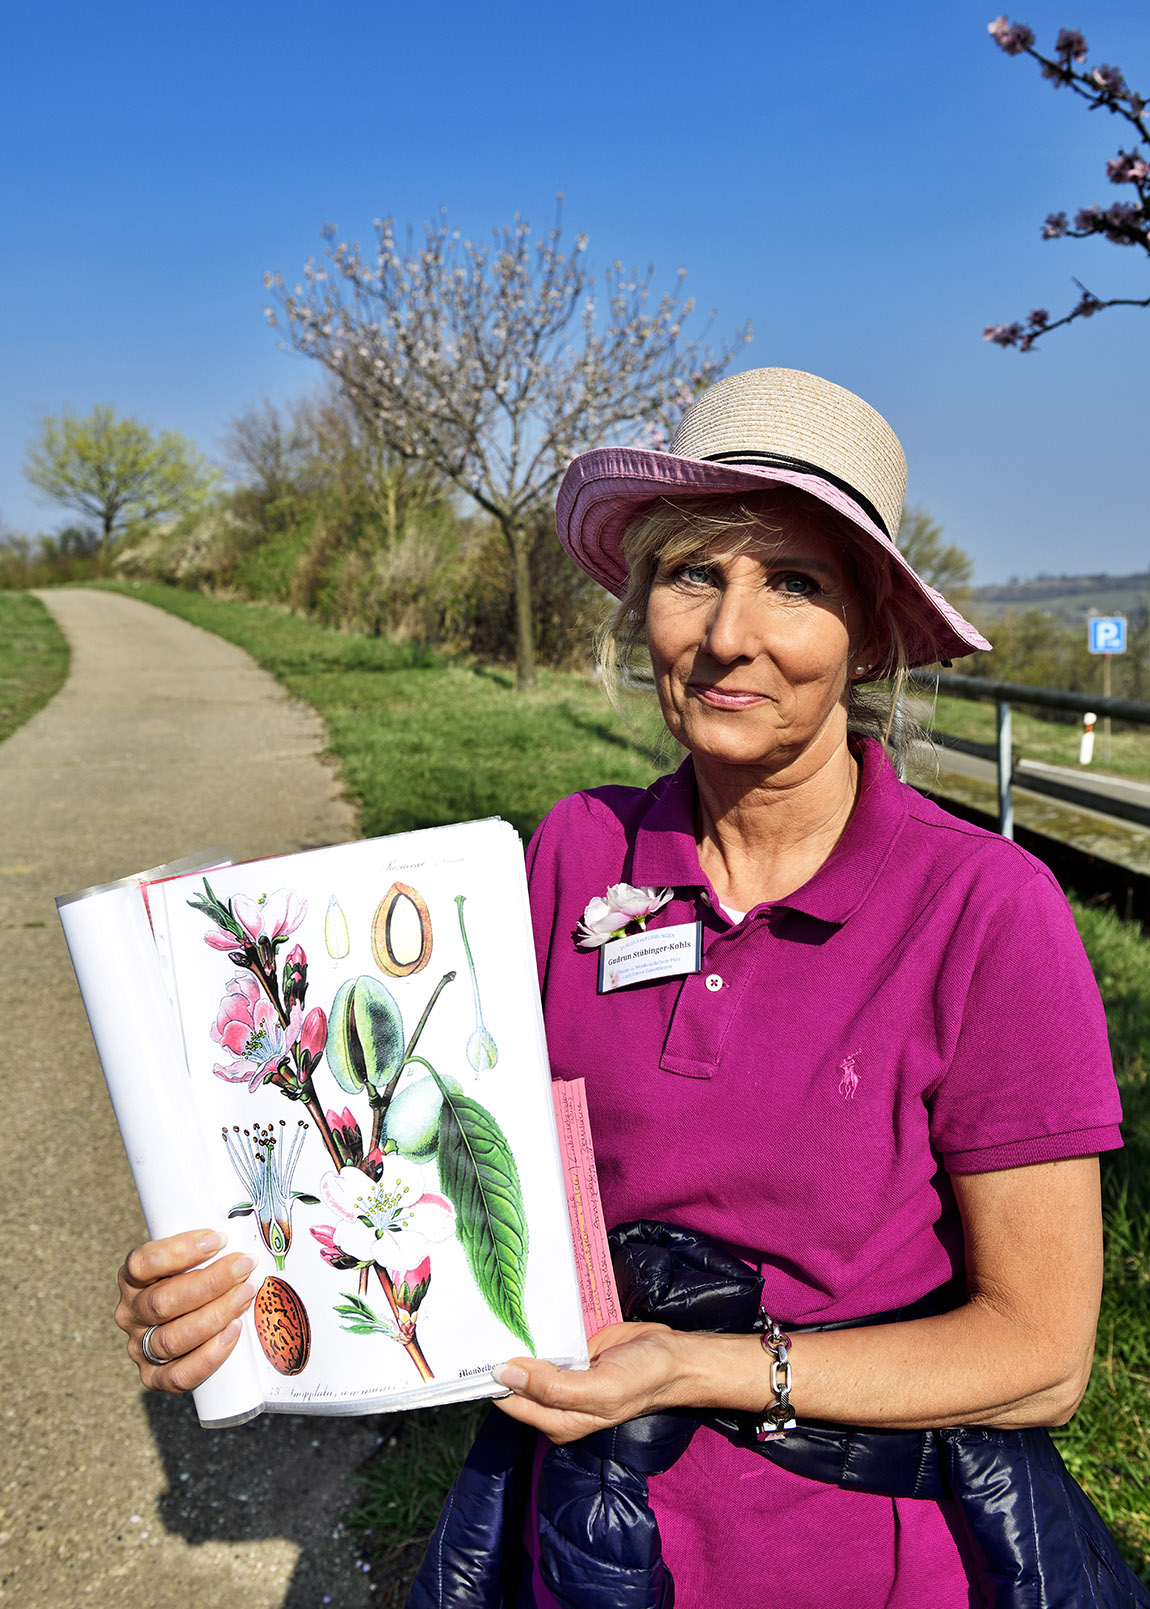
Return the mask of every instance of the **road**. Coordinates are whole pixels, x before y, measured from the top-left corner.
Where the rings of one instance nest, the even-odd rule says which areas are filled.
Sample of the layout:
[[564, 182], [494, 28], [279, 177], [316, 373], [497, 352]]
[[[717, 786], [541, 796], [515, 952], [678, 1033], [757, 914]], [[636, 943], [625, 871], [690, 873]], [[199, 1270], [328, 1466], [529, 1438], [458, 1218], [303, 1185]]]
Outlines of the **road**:
[[0, 1249], [6, 1347], [4, 1496], [0, 1602], [32, 1609], [315, 1609], [326, 1602], [350, 1609], [369, 1603], [370, 1585], [336, 1524], [355, 1496], [348, 1476], [378, 1444], [379, 1421], [269, 1416], [229, 1431], [201, 1432], [189, 1400], [145, 1395], [111, 1318], [117, 1268], [127, 1248], [143, 1237], [142, 1221], [56, 918], [52, 897], [222, 842], [242, 859], [347, 840], [357, 827], [334, 770], [323, 760], [323, 726], [238, 649], [129, 597], [98, 591], [62, 590], [42, 594], [73, 648], [70, 677], [56, 699], [0, 747], [4, 833], [0, 851], [0, 972], [7, 995], [5, 1105], [2, 1132], [6, 1236]]
[[[1025, 788], [1028, 775], [1038, 783], [1047, 780], [1075, 790], [1081, 794], [1097, 795], [1097, 810], [1107, 815], [1107, 801], [1120, 801], [1145, 811], [1150, 825], [1150, 784], [1133, 779], [1096, 773], [1084, 768], [1071, 768], [1022, 757], [1015, 766], [1015, 786]], [[956, 750], [939, 746], [937, 750], [940, 769], [984, 781], [997, 786], [997, 768], [994, 762]]]

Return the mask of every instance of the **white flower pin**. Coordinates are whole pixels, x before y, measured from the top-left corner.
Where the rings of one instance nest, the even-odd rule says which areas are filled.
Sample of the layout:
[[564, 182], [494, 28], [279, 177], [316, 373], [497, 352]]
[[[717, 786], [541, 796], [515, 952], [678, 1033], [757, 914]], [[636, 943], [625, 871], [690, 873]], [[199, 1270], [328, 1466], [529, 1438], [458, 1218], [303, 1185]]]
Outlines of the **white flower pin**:
[[634, 923], [644, 929], [648, 919], [672, 899], [673, 889], [658, 890], [648, 887], [635, 887], [625, 882], [608, 887], [605, 896], [597, 896], [588, 902], [577, 930], [577, 943], [584, 948], [596, 948], [623, 935], [628, 925]]

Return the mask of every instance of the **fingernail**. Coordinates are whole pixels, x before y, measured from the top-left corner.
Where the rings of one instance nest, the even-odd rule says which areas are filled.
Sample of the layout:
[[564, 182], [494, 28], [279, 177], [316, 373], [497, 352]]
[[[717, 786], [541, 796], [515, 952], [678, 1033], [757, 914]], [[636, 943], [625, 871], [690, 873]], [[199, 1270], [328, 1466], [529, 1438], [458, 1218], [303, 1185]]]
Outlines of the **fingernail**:
[[233, 1266], [233, 1273], [236, 1280], [241, 1279], [252, 1271], [256, 1265], [255, 1257], [245, 1254], [238, 1258]]
[[209, 1231], [199, 1237], [196, 1242], [196, 1249], [206, 1255], [223, 1248], [227, 1243], [227, 1235], [214, 1231]]
[[520, 1390], [528, 1384], [528, 1373], [520, 1367], [508, 1364], [502, 1364], [492, 1368], [492, 1374], [496, 1382], [512, 1390]]
[[225, 1344], [230, 1343], [238, 1337], [241, 1331], [241, 1321], [237, 1318], [230, 1322], [220, 1334], [220, 1341]]
[[253, 1283], [249, 1282], [237, 1288], [235, 1295], [245, 1307], [256, 1296], [256, 1287]]

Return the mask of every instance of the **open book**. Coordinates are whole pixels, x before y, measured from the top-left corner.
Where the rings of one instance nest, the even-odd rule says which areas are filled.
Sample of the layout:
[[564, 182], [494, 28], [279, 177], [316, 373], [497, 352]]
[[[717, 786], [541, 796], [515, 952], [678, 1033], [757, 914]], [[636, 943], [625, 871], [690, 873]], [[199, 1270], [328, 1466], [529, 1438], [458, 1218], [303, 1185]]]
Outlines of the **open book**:
[[[237, 1424], [264, 1410], [361, 1414], [497, 1394], [491, 1366], [527, 1352], [569, 1367], [587, 1366], [584, 1308], [597, 1326], [617, 1316], [601, 1242], [593, 1169], [579, 1173], [585, 1123], [576, 1110], [560, 1154], [539, 999], [521, 846], [513, 828], [493, 818], [237, 865], [211, 854], [58, 900], [63, 926], [150, 1233], [157, 1237], [204, 1225], [227, 1230], [230, 1250], [251, 1250], [258, 1289], [233, 1356], [195, 1395], [202, 1424]], [[560, 1113], [569, 1117], [580, 1092], [564, 1084]], [[567, 1198], [579, 1208], [578, 1267]]]

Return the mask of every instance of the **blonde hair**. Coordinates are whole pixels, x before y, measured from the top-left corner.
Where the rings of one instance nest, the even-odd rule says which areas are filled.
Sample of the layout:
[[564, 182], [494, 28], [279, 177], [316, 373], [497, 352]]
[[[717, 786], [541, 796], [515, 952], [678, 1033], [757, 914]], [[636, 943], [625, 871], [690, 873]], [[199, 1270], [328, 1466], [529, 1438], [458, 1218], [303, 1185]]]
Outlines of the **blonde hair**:
[[628, 568], [626, 589], [596, 635], [595, 651], [604, 689], [614, 708], [622, 714], [621, 689], [644, 679], [635, 659], [646, 654], [645, 624], [649, 595], [660, 565], [678, 565], [704, 553], [721, 535], [727, 544], [735, 532], [736, 547], [749, 546], [763, 537], [778, 538], [786, 533], [789, 515], [797, 511], [814, 520], [841, 546], [866, 621], [869, 641], [880, 658], [868, 668], [871, 679], [886, 686], [849, 687], [848, 730], [880, 740], [902, 775], [911, 748], [921, 735], [899, 706], [908, 674], [907, 651], [894, 600], [889, 564], [875, 547], [860, 538], [848, 520], [796, 489], [780, 488], [752, 494], [658, 500], [626, 530], [620, 547]]

